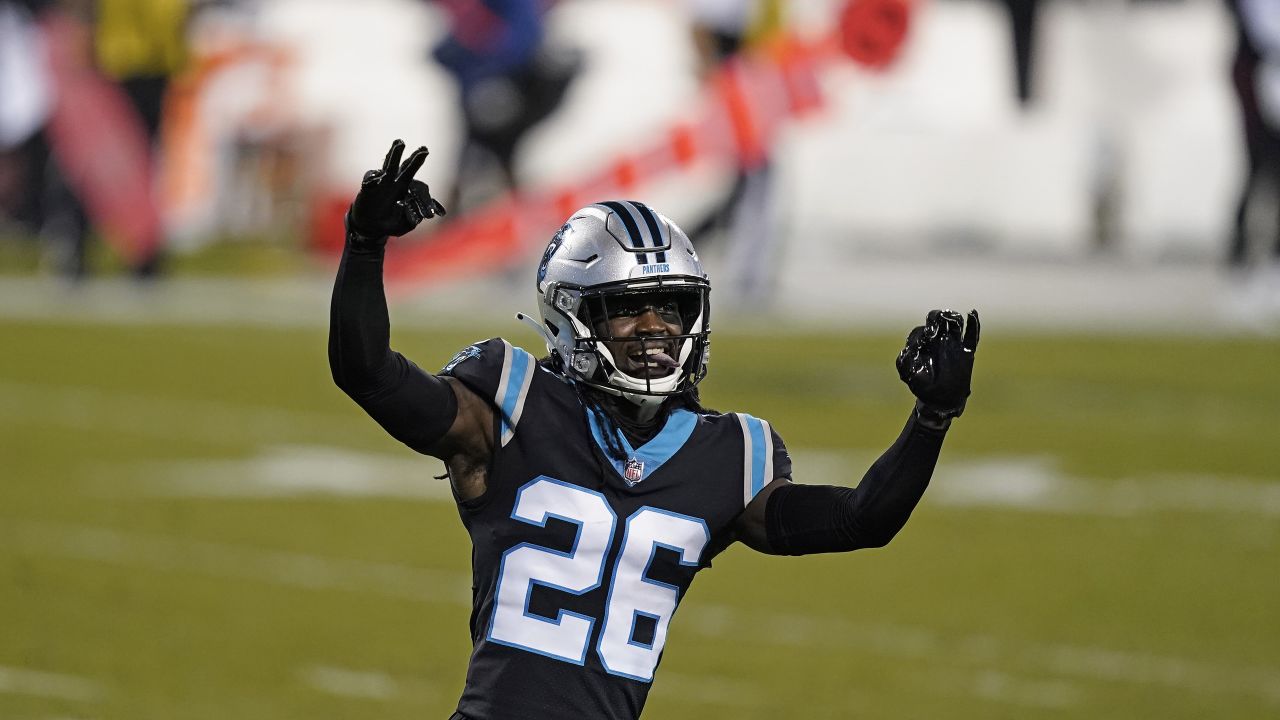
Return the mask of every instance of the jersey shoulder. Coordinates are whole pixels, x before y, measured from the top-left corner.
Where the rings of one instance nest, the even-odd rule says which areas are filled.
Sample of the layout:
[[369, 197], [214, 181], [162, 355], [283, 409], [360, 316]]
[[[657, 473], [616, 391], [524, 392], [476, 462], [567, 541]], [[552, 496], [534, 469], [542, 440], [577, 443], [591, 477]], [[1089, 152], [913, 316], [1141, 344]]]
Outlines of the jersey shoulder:
[[792, 473], [792, 462], [782, 437], [770, 422], [742, 412], [705, 412], [700, 415], [702, 421], [716, 432], [732, 435], [741, 443], [744, 472], [744, 502], [748, 502], [765, 486], [777, 478], [790, 477]]
[[494, 399], [500, 388], [506, 389], [515, 384], [517, 388], [531, 378], [538, 362], [531, 353], [501, 338], [497, 337], [468, 345], [457, 352], [440, 371], [438, 375], [454, 377], [483, 397]]
[[[475, 343], [460, 350], [442, 369], [438, 375], [456, 378], [478, 395], [490, 402], [497, 412], [499, 420], [500, 443], [505, 446], [514, 433], [524, 410], [537, 376], [552, 376], [551, 372], [543, 369], [531, 353], [499, 337]], [[541, 397], [545, 399], [547, 385], [544, 381]]]

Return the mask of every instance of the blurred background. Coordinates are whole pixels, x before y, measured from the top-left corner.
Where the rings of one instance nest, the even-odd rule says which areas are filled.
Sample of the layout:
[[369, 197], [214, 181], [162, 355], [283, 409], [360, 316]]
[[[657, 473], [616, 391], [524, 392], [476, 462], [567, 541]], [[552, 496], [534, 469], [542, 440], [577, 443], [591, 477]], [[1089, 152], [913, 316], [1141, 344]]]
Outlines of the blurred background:
[[895, 436], [912, 403], [891, 365], [905, 334], [931, 307], [980, 308], [985, 326], [972, 403], [952, 431], [932, 487], [907, 528], [888, 548], [845, 556], [775, 559], [732, 548], [697, 582], [677, 618], [645, 717], [1259, 718], [1280, 716], [1280, 2], [1266, 0], [50, 0], [0, 1], [0, 718], [447, 717], [461, 688], [468, 654], [469, 548], [437, 463], [396, 445], [331, 385], [324, 353], [329, 294], [349, 199], [395, 138], [432, 149], [420, 176], [451, 211], [391, 245], [387, 265], [395, 347], [431, 370], [472, 341], [501, 334], [539, 355], [541, 343], [511, 318], [534, 307], [533, 268], [551, 234], [576, 207], [619, 196], [648, 202], [690, 233], [712, 276], [716, 356], [702, 394], [710, 406], [767, 417], [789, 443], [800, 482], [852, 484]]

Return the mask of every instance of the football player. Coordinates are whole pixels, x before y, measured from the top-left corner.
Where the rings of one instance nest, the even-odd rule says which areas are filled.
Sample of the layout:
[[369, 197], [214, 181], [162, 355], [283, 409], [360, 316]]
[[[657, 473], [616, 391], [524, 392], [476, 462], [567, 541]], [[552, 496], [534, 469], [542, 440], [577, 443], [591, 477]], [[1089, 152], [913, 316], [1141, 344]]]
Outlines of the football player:
[[635, 718], [640, 715], [664, 647], [671, 618], [696, 573], [735, 540], [763, 553], [791, 556], [885, 546], [904, 524], [930, 480], [948, 425], [964, 411], [979, 334], [978, 315], [935, 310], [909, 336], [896, 366], [917, 400], [898, 439], [869, 469], [856, 488], [795, 484], [784, 443], [768, 422], [744, 413], [720, 413], [703, 408], [696, 387], [708, 370], [710, 283], [686, 235], [673, 222], [640, 202], [600, 202], [577, 211], [552, 238], [536, 271], [538, 318], [519, 316], [540, 335], [548, 351], [541, 359], [499, 337], [464, 348], [437, 375], [425, 372], [389, 348], [389, 321], [381, 276], [385, 243], [445, 210], [415, 176], [428, 152], [420, 147], [401, 163], [405, 144], [396, 140], [380, 169], [368, 172], [347, 214], [347, 236], [332, 300], [329, 355], [334, 382], [392, 435], [417, 452], [443, 459], [473, 550], [472, 655], [455, 719]]

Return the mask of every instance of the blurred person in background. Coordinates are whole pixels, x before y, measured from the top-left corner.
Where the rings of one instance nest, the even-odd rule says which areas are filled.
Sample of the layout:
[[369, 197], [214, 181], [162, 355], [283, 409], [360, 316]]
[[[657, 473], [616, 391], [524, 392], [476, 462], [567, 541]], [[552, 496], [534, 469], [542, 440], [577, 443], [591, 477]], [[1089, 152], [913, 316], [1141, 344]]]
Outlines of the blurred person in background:
[[[1175, 2], [1181, 0], [1084, 0], [1081, 4], [1088, 22], [1086, 55], [1094, 73], [1093, 91], [1097, 97], [1092, 112], [1090, 131], [1092, 135], [1091, 162], [1092, 247], [1097, 251], [1114, 250], [1121, 235], [1123, 198], [1123, 178], [1130, 153], [1125, 140], [1125, 120], [1133, 89], [1127, 84], [1134, 53], [1127, 23], [1131, 5], [1140, 2]], [[998, 0], [1007, 14], [1013, 72], [1013, 92], [1020, 110], [1033, 112], [1042, 93], [1037, 75], [1043, 50], [1040, 37], [1045, 7], [1043, 0]]]
[[[98, 68], [122, 88], [142, 121], [150, 147], [153, 166], [158, 150], [163, 108], [170, 81], [187, 65], [187, 21], [194, 0], [97, 0], [94, 28], [94, 51]], [[151, 276], [158, 272], [161, 259], [161, 243], [156, 243], [140, 257], [134, 260], [132, 270], [141, 277]]]
[[149, 138], [155, 143], [160, 131], [162, 110], [167, 89], [173, 77], [185, 67], [188, 58], [187, 37], [187, 19], [193, 3], [189, 0], [98, 0], [94, 45], [98, 67], [109, 77], [117, 81], [129, 97], [142, 119]]
[[[778, 237], [771, 197], [772, 175], [770, 158], [762, 153], [760, 157], [742, 157], [728, 194], [712, 208], [706, 217], [692, 228], [690, 236], [699, 247], [710, 246], [719, 236], [725, 243], [727, 288], [737, 300], [755, 307], [767, 306], [773, 289], [772, 269], [776, 266], [774, 239]], [[719, 70], [745, 50], [752, 48], [781, 29], [783, 24], [783, 6], [780, 0], [688, 0], [692, 29], [704, 76]]]
[[49, 26], [63, 11], [63, 4], [52, 0], [0, 0], [0, 213], [14, 224], [19, 234], [40, 240], [42, 247], [42, 262], [64, 277], [77, 280], [86, 276], [89, 222], [84, 205], [68, 178], [65, 159], [58, 156], [58, 137], [52, 126], [61, 96], [54, 60], [58, 36]]
[[668, 219], [638, 202], [608, 201], [582, 208], [551, 238], [537, 270], [538, 320], [518, 314], [545, 341], [548, 353], [542, 360], [498, 337], [465, 348], [433, 376], [392, 350], [382, 271], [386, 242], [445, 211], [415, 174], [427, 157], [423, 147], [401, 162], [404, 144], [396, 140], [379, 170], [368, 171], [347, 215], [347, 234], [332, 297], [329, 360], [334, 382], [390, 434], [419, 453], [443, 459], [460, 514], [473, 543], [472, 655], [455, 720], [487, 718], [638, 718], [644, 706], [667, 636], [668, 623], [698, 570], [736, 541], [766, 554], [797, 555], [882, 547], [902, 528], [930, 481], [947, 429], [965, 407], [979, 335], [979, 315], [933, 310], [909, 335], [895, 365], [917, 400], [899, 438], [870, 468], [856, 488], [792, 484], [791, 460], [779, 435], [763, 419], [705, 409], [697, 390], [708, 363], [710, 283], [687, 236]]
[[1275, 0], [1226, 0], [1236, 31], [1236, 48], [1232, 69], [1233, 84], [1239, 104], [1247, 162], [1245, 176], [1238, 202], [1226, 259], [1229, 269], [1239, 272], [1262, 264], [1250, 252], [1249, 216], [1254, 204], [1260, 201], [1266, 204], [1275, 223], [1269, 226], [1271, 242], [1267, 252], [1271, 272], [1278, 277], [1270, 279], [1280, 290], [1280, 3]]
[[[498, 191], [519, 189], [514, 163], [521, 142], [529, 131], [556, 110], [579, 71], [581, 58], [575, 51], [546, 42], [546, 17], [553, 0], [432, 0], [448, 13], [448, 30], [443, 40], [433, 50], [434, 59], [454, 78], [458, 87], [465, 134], [449, 205], [456, 211], [479, 204], [488, 197], [473, 198], [471, 192], [497, 173]], [[496, 194], [479, 191], [476, 195]]]
[[[94, 60], [93, 24], [97, 7], [87, 0], [64, 0], [49, 2], [4, 2], [4, 41], [0, 56], [0, 91], [4, 91], [4, 137], [0, 144], [8, 170], [0, 173], [0, 203], [15, 208], [5, 210], [37, 234], [45, 248], [44, 255], [57, 272], [74, 280], [88, 275], [88, 240], [99, 234], [111, 243], [124, 263], [141, 278], [152, 275], [161, 240], [160, 223], [153, 192], [153, 160], [143, 120], [121, 88], [100, 72]], [[21, 184], [17, 192], [12, 191], [13, 182]]]
[[46, 3], [33, 0], [0, 0], [0, 218], [18, 224], [27, 233], [34, 235], [42, 214], [40, 208], [45, 169], [49, 163], [49, 150], [43, 131], [52, 111], [54, 91], [48, 69], [43, 37], [37, 24], [37, 14]]
[[[1038, 30], [1043, 7], [1043, 0], [998, 0], [1004, 7], [1008, 18], [1013, 61], [1015, 73], [1014, 84], [1015, 94], [1021, 106], [1029, 107], [1035, 99], [1036, 94], [1035, 79], [1039, 46], [1038, 39]], [[1132, 3], [1140, 0], [1100, 0], [1114, 6], [1123, 3]], [[1149, 2], [1179, 2], [1182, 0], [1145, 0]]]
[[1010, 33], [1015, 71], [1015, 93], [1021, 106], [1028, 107], [1034, 99], [1034, 63], [1035, 59], [1037, 19], [1040, 11], [1041, 0], [1000, 0], [1006, 8], [1010, 25]]

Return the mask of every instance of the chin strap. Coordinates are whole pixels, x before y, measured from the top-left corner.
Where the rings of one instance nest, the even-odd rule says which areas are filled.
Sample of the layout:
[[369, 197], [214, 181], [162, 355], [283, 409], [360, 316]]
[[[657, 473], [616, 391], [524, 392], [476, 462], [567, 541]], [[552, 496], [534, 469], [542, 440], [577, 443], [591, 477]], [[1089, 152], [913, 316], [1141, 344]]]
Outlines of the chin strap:
[[671, 396], [660, 396], [639, 394], [623, 391], [618, 394], [624, 399], [631, 402], [640, 408], [639, 419], [643, 422], [647, 422], [656, 416], [663, 403]]
[[627, 391], [611, 386], [595, 384], [589, 386], [604, 393], [636, 405], [640, 410], [640, 419], [645, 422], [655, 416], [662, 405], [670, 396], [649, 395]]

